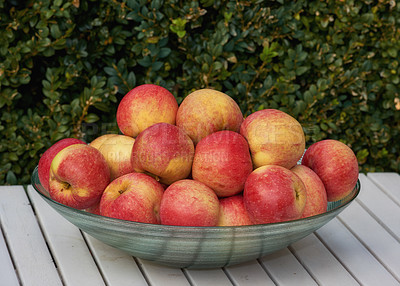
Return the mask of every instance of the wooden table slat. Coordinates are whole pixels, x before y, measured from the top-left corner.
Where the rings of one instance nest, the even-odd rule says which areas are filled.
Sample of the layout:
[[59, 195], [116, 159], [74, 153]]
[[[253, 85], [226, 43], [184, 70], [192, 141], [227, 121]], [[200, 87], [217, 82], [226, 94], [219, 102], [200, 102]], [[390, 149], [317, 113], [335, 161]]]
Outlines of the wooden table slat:
[[45, 234], [47, 241], [62, 275], [63, 279], [67, 285], [83, 285], [87, 286], [91, 285], [96, 286], [105, 285], [104, 281], [90, 252], [80, 230], [69, 222], [48, 205], [35, 191], [32, 186], [28, 186], [28, 193], [31, 199], [37, 215]]
[[359, 285], [357, 281], [351, 275], [335, 257], [321, 242], [314, 233], [291, 245], [290, 247], [303, 265], [310, 273], [319, 285]]
[[400, 175], [396, 173], [368, 173], [368, 178], [370, 179], [376, 184], [395, 201], [399, 206], [400, 204]]
[[352, 205], [341, 213], [338, 217], [365, 246], [389, 271], [396, 279], [400, 281], [400, 243], [377, 222], [357, 201], [353, 201]]
[[15, 271], [14, 268], [13, 263], [9, 254], [7, 246], [1, 228], [0, 229], [0, 275], [2, 284], [9, 286], [18, 285], [19, 285], [19, 281]]
[[382, 224], [393, 233], [400, 242], [400, 209], [399, 205], [394, 202], [389, 196], [363, 174], [360, 174], [360, 181], [363, 187], [363, 190], [357, 198], [357, 201], [361, 203], [365, 209], [374, 214], [374, 217]]
[[186, 274], [186, 276], [193, 286], [207, 286], [211, 285], [217, 281], [218, 281], [218, 286], [231, 286], [232, 284], [224, 272], [221, 268], [216, 268], [214, 269], [193, 269], [195, 270], [185, 269], [184, 271]]
[[272, 279], [268, 275], [260, 264], [257, 260], [253, 260], [248, 262], [237, 265], [226, 267], [225, 271], [228, 276], [234, 285], [245, 286], [260, 286], [275, 285]]
[[288, 248], [286, 248], [269, 255], [262, 258], [260, 260], [272, 278], [277, 284], [282, 285], [288, 286], [309, 285], [318, 285], [315, 281]]
[[18, 270], [19, 277], [22, 284], [29, 285], [62, 285], [59, 275], [42, 234], [34, 213], [30, 205], [30, 203], [22, 186], [7, 186], [2, 188], [0, 195], [0, 219], [2, 227], [10, 249], [10, 253], [13, 258], [15, 266]]
[[399, 283], [383, 266], [364, 246], [338, 219], [334, 219], [316, 232], [318, 236], [329, 249], [337, 258], [357, 279], [362, 285], [399, 285]]
[[87, 234], [84, 234], [93, 255], [96, 260], [98, 265], [107, 284], [107, 285], [130, 286], [143, 286], [148, 285], [133, 257], [119, 250], [105, 244]]
[[191, 286], [182, 270], [177, 268], [167, 267], [137, 258], [136, 259], [140, 266], [146, 278], [150, 285], [174, 286]]

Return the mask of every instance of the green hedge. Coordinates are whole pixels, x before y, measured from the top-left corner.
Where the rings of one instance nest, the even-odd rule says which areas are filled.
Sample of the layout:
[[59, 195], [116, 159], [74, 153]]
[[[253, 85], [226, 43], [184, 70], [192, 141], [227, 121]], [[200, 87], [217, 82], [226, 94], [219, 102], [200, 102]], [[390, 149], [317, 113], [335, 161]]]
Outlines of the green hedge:
[[362, 171], [400, 171], [400, 96], [400, 5], [393, 0], [283, 1], [227, 1], [127, 0], [93, 1], [83, 0], [25, 1], [9, 0], [0, 2], [0, 135], [0, 184], [26, 184], [42, 153], [54, 142], [65, 137], [77, 137], [89, 141], [100, 134], [119, 131], [114, 118], [119, 100], [129, 89], [144, 83], [152, 83], [164, 86], [174, 94], [179, 102], [194, 89], [209, 87], [226, 92], [237, 101], [245, 115], [263, 108], [278, 108], [296, 117], [304, 127], [308, 144], [326, 138], [339, 139], [352, 147], [357, 155]]

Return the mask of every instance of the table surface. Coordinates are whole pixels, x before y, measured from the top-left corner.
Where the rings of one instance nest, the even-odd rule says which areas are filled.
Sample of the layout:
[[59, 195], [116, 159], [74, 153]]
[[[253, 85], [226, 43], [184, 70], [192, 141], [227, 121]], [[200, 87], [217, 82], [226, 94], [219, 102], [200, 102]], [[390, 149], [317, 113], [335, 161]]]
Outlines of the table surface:
[[305, 238], [275, 253], [250, 262], [230, 267], [205, 270], [193, 270], [164, 267], [131, 256], [104, 244], [81, 231], [63, 218], [46, 204], [31, 186], [0, 186], [0, 285], [8, 286], [15, 285], [96, 285], [160, 285], [164, 286], [195, 285], [213, 286], [234, 285], [378, 285], [400, 285], [400, 175], [395, 173], [370, 173], [360, 175], [361, 191], [358, 197], [335, 219]]

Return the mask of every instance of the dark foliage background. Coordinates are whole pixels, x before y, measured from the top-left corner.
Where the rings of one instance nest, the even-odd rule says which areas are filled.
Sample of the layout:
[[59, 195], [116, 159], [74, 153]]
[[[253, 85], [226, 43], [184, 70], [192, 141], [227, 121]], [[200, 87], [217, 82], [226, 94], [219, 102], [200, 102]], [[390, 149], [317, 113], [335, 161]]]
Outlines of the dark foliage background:
[[282, 1], [202, 0], [198, 1], [158, 0], [107, 0], [36, 1], [0, 0], [0, 184], [26, 184], [41, 155], [51, 144], [64, 137], [77, 137], [89, 141], [100, 134], [118, 131], [115, 120], [115, 113], [119, 101], [126, 92], [138, 85], [145, 83], [159, 84], [170, 90], [179, 102], [193, 90], [207, 87], [218, 89], [232, 96], [239, 104], [245, 115], [263, 108], [278, 108], [294, 116], [304, 127], [308, 145], [324, 138], [338, 139], [349, 145], [357, 155], [362, 171], [400, 171], [400, 98], [400, 5], [394, 0]]

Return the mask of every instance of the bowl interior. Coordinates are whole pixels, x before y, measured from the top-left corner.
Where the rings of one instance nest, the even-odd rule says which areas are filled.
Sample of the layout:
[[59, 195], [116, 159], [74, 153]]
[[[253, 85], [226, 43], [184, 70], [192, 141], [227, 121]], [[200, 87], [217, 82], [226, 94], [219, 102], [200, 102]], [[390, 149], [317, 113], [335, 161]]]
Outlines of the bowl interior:
[[318, 229], [336, 216], [354, 200], [361, 190], [359, 180], [352, 192], [344, 199], [334, 202], [329, 202], [327, 212], [316, 216], [286, 222], [246, 226], [224, 227], [189, 227], [160, 225], [141, 223], [105, 217], [72, 208], [59, 203], [51, 199], [48, 193], [40, 183], [36, 166], [33, 172], [31, 181], [34, 188], [46, 202], [66, 219], [83, 231], [103, 242], [134, 256], [168, 266], [184, 268], [210, 268], [227, 266], [259, 258], [283, 248], [303, 238]]

